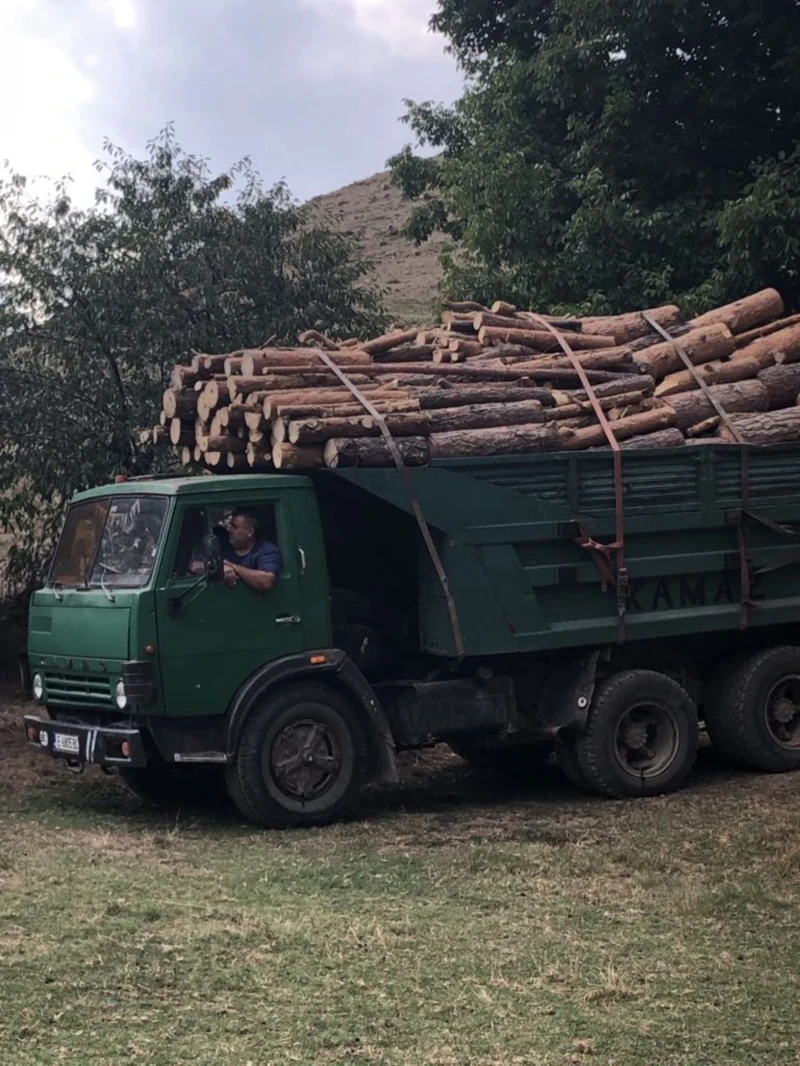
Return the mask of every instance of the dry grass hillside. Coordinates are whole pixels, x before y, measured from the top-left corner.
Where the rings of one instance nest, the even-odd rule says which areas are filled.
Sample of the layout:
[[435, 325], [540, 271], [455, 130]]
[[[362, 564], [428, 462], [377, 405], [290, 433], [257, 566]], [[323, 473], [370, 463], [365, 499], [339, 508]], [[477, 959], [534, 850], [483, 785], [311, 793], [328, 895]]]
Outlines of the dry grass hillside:
[[320, 208], [326, 220], [336, 228], [353, 231], [360, 236], [365, 256], [374, 263], [375, 278], [385, 293], [386, 304], [391, 314], [401, 323], [413, 324], [430, 317], [431, 307], [441, 275], [438, 256], [445, 239], [440, 234], [418, 248], [404, 238], [401, 231], [410, 211], [410, 206], [390, 183], [388, 172], [381, 172], [371, 177], [315, 199], [311, 203]]

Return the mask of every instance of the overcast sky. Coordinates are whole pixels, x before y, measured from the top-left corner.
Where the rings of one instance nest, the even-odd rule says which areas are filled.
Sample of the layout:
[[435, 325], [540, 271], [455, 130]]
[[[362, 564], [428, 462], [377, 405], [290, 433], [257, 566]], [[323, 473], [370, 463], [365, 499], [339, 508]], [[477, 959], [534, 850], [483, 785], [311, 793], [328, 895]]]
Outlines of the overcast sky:
[[426, 30], [436, 0], [0, 0], [0, 158], [27, 175], [73, 176], [77, 199], [84, 199], [96, 182], [91, 163], [99, 156], [105, 135], [134, 154], [143, 154], [145, 143], [169, 120], [175, 121], [178, 140], [187, 151], [208, 156], [220, 170], [248, 154], [268, 184], [285, 177], [294, 195], [301, 200], [366, 177], [383, 168], [386, 159], [411, 138], [400, 119], [403, 98], [450, 101], [459, 95], [461, 79], [441, 40]]

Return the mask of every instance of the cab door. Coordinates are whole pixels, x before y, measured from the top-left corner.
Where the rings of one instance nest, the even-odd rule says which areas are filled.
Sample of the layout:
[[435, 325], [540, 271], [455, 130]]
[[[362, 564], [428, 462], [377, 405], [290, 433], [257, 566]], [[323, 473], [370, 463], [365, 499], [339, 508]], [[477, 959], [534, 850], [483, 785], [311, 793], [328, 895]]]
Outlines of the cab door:
[[272, 515], [273, 523], [265, 538], [278, 542], [284, 565], [275, 588], [261, 594], [239, 582], [233, 587], [207, 584], [188, 572], [204, 532], [212, 532], [219, 507], [179, 499], [156, 595], [157, 646], [165, 710], [168, 715], [201, 715], [222, 713], [241, 684], [259, 667], [275, 659], [302, 652], [306, 647], [306, 629], [301, 608], [304, 553], [297, 550], [291, 517], [291, 498], [234, 499], [229, 508], [245, 507]]

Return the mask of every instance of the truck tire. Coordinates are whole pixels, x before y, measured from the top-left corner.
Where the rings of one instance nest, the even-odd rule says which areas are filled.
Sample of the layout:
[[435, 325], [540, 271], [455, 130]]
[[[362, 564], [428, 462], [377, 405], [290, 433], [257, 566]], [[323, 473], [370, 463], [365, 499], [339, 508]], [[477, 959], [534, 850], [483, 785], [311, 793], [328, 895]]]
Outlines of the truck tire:
[[554, 749], [552, 743], [545, 741], [502, 747], [493, 747], [472, 738], [463, 737], [457, 741], [453, 740], [449, 741], [449, 745], [453, 751], [480, 772], [506, 774], [519, 778], [530, 777], [531, 773], [545, 764]]
[[662, 794], [678, 788], [691, 770], [696, 756], [699, 730], [697, 712], [693, 701], [679, 684], [664, 674], [646, 670], [627, 670], [610, 677], [596, 691], [584, 732], [576, 736], [575, 748], [581, 773], [591, 788], [613, 798]]
[[278, 828], [326, 825], [342, 817], [353, 803], [366, 779], [369, 765], [369, 740], [358, 715], [346, 698], [324, 685], [316, 683], [299, 683], [284, 688], [272, 695], [250, 715], [244, 726], [234, 761], [225, 771], [229, 793], [237, 808], [246, 819], [260, 826]]
[[120, 770], [120, 776], [130, 791], [148, 804], [164, 807], [187, 807], [205, 810], [213, 809], [227, 803], [223, 767], [211, 766], [177, 767], [162, 761], [154, 763], [140, 769]]
[[575, 743], [575, 735], [567, 734], [557, 739], [555, 746], [556, 761], [559, 768], [574, 787], [585, 792], [592, 790], [581, 770], [578, 760]]
[[704, 714], [707, 731], [714, 745], [734, 763], [747, 768], [771, 772], [785, 772], [800, 769], [800, 648], [779, 645], [725, 664], [709, 685], [704, 708]]

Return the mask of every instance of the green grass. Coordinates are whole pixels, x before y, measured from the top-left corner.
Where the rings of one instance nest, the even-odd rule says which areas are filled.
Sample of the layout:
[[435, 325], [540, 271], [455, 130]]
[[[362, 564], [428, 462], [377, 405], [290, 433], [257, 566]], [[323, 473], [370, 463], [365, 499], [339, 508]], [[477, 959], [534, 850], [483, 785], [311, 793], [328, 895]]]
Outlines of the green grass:
[[372, 792], [353, 821], [322, 831], [275, 833], [253, 831], [228, 814], [152, 813], [100, 775], [67, 777], [21, 750], [8, 721], [0, 794], [0, 1064], [12, 1066], [136, 1063], [239, 1066], [276, 1064], [373, 1063], [447, 1066], [585, 1063], [622, 1066], [799, 1062], [798, 857], [797, 778], [727, 774], [705, 762], [686, 791], [668, 798], [624, 803], [585, 800], [548, 770], [539, 783], [523, 788], [484, 783], [441, 752], [406, 759], [402, 785]]

